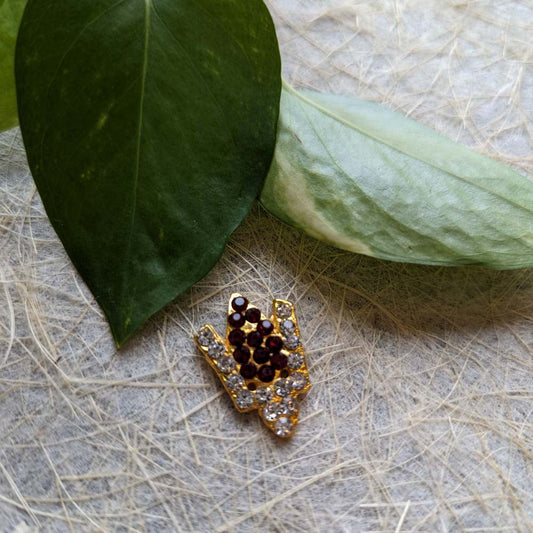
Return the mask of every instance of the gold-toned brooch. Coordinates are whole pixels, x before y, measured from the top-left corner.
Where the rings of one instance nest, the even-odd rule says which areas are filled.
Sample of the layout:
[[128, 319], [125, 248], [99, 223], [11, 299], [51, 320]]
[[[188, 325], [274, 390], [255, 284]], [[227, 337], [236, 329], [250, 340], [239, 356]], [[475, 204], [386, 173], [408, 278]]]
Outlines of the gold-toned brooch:
[[285, 300], [275, 299], [273, 303], [273, 312], [270, 318], [266, 317], [242, 295], [235, 293], [230, 296], [228, 308], [226, 340], [219, 336], [211, 325], [204, 325], [195, 336], [195, 341], [211, 366], [216, 372], [239, 412], [259, 411], [259, 415], [270, 430], [280, 437], [287, 438], [294, 434], [298, 420], [299, 410], [298, 397], [309, 390], [311, 386], [303, 348], [300, 339], [300, 333], [293, 304]]

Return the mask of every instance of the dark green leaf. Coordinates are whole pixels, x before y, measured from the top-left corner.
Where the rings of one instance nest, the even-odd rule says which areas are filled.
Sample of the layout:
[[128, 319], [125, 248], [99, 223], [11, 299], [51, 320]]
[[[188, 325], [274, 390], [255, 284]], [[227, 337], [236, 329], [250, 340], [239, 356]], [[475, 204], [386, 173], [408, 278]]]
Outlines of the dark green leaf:
[[274, 148], [280, 89], [280, 58], [271, 17], [261, 0], [30, 0], [22, 21], [16, 56], [16, 71], [20, 121], [30, 167], [50, 219], [71, 258], [108, 317], [117, 344], [121, 345], [147, 318], [204, 276], [217, 261], [229, 236], [246, 215], [265, 178]]
[[459, 265], [472, 264], [501, 269], [533, 266], [533, 183], [509, 168], [450, 140], [432, 130], [378, 104], [349, 97], [296, 91], [288, 85], [282, 96], [278, 142], [274, 161], [260, 198], [265, 207], [284, 221], [302, 229], [312, 236], [344, 249], [389, 260], [442, 265]]
[[26, 2], [26, 0], [0, 0], [0, 131], [16, 126], [17, 122], [17, 111], [15, 87], [14, 64], [15, 46], [18, 28]]

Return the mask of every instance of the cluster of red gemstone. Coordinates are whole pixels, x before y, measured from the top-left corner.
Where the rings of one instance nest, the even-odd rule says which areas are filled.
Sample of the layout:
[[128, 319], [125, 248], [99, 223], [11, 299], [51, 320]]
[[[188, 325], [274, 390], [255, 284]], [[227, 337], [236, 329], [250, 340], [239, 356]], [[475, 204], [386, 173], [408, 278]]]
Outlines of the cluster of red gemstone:
[[271, 358], [271, 366], [277, 370], [281, 370], [284, 369], [287, 365], [287, 363], [288, 359], [286, 355], [279, 353], [275, 353]]
[[[270, 336], [274, 329], [274, 324], [268, 319], [262, 320], [259, 309], [252, 307], [248, 309], [249, 301], [245, 298], [240, 296], [232, 299], [231, 306], [234, 312], [229, 315], [228, 320], [229, 325], [233, 328], [228, 337], [229, 343], [235, 347], [233, 354], [235, 361], [240, 364], [240, 375], [247, 380], [253, 379], [257, 376], [260, 381], [267, 383], [271, 382], [274, 378], [277, 370], [283, 370], [287, 365], [287, 356], [281, 353], [283, 342], [281, 337], [274, 335]], [[257, 325], [256, 329], [251, 331], [247, 334], [241, 329], [246, 322]], [[253, 348], [253, 363], [251, 359], [251, 348]]]
[[278, 352], [282, 349], [283, 345], [283, 342], [280, 336], [272, 336], [267, 338], [265, 342], [265, 346], [269, 349], [269, 351], [273, 353]]
[[245, 316], [247, 321], [251, 323], [257, 323], [259, 322], [261, 318], [261, 314], [258, 308], [251, 308], [246, 311]]
[[248, 362], [250, 358], [250, 349], [246, 346], [240, 346], [235, 349], [233, 354], [234, 358], [239, 364], [243, 364], [248, 363]]
[[246, 298], [242, 297], [237, 297], [232, 300], [232, 307], [235, 311], [240, 312], [242, 312], [246, 310], [248, 305], [248, 301]]
[[263, 337], [260, 332], [256, 331], [251, 331], [247, 336], [247, 344], [252, 347], [258, 347], [262, 344], [263, 340]]
[[271, 366], [265, 365], [260, 368], [258, 373], [258, 377], [261, 381], [266, 383], [270, 382], [274, 379], [275, 375], [275, 369]]
[[240, 329], [235, 329], [230, 332], [228, 339], [231, 345], [237, 346], [241, 346], [245, 342], [246, 338], [246, 336], [245, 332]]
[[240, 373], [245, 379], [250, 379], [254, 378], [257, 372], [257, 368], [255, 364], [250, 362], [249, 362], [242, 365], [241, 364]]
[[245, 316], [239, 312], [235, 312], [228, 317], [228, 321], [231, 326], [235, 328], [236, 327], [241, 327], [245, 324], [246, 320]]
[[264, 336], [268, 335], [273, 332], [274, 326], [270, 320], [263, 320], [257, 325], [257, 330], [260, 334]]
[[255, 362], [259, 364], [263, 364], [268, 362], [270, 358], [270, 353], [268, 349], [264, 347], [257, 347], [254, 351], [254, 358]]

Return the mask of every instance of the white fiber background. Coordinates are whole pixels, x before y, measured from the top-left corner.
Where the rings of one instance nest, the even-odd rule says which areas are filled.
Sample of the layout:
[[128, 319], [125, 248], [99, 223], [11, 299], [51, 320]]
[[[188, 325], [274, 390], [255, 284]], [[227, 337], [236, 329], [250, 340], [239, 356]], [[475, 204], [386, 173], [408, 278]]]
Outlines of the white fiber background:
[[[498, 272], [474, 268], [440, 268], [388, 263], [337, 251], [284, 226], [256, 206], [232, 238], [222, 259], [209, 276], [154, 317], [124, 349], [117, 353], [101, 311], [73, 268], [48, 221], [28, 170], [18, 128], [0, 135], [0, 532], [141, 531], [397, 532], [402, 531], [474, 532], [533, 531], [533, 270]], [[533, 1], [488, 0], [268, 0], [281, 43], [285, 77], [295, 84], [379, 101], [517, 169], [530, 179], [533, 175]], [[313, 385], [303, 405], [298, 429], [292, 441], [283, 443], [266, 430], [256, 415], [239, 415], [193, 344], [192, 333], [207, 321], [223, 333], [227, 298], [234, 289], [267, 310], [274, 296], [296, 302]]]

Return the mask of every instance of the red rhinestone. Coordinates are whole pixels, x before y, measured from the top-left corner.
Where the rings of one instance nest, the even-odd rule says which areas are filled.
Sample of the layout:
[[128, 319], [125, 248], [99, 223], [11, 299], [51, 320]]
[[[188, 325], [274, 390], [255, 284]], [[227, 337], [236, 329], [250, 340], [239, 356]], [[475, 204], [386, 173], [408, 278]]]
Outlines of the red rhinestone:
[[240, 329], [234, 329], [229, 333], [228, 338], [230, 344], [235, 346], [239, 346], [243, 344], [246, 338], [246, 336], [245, 332]]
[[286, 355], [279, 353], [277, 353], [271, 356], [271, 364], [273, 368], [277, 370], [281, 370], [287, 366], [287, 363], [288, 359]]
[[233, 356], [236, 361], [241, 364], [244, 364], [248, 362], [250, 358], [250, 351], [248, 347], [244, 346], [240, 346], [235, 349], [233, 353]]
[[251, 331], [247, 336], [247, 342], [249, 346], [253, 347], [257, 347], [261, 345], [263, 340], [262, 336], [259, 332], [255, 331]]
[[247, 321], [251, 323], [257, 323], [259, 322], [261, 318], [261, 314], [258, 308], [251, 308], [246, 311], [245, 316]]
[[272, 336], [267, 338], [265, 342], [265, 346], [273, 353], [279, 352], [282, 349], [283, 345], [283, 341], [281, 337], [277, 336]]
[[259, 347], [255, 349], [253, 358], [258, 364], [262, 364], [268, 362], [270, 358], [269, 350], [263, 347]]
[[228, 323], [233, 327], [241, 327], [245, 324], [245, 319], [244, 315], [238, 312], [235, 312], [228, 317]]
[[248, 301], [245, 297], [240, 296], [235, 298], [232, 301], [232, 307], [235, 311], [240, 312], [241, 312], [245, 311], [248, 305]]
[[260, 368], [258, 372], [258, 378], [263, 382], [267, 382], [265, 383], [271, 382], [274, 378], [275, 374], [275, 370], [270, 366], [266, 365]]
[[240, 374], [246, 379], [250, 379], [254, 378], [257, 372], [257, 368], [255, 364], [254, 364], [250, 362], [247, 363], [242, 365], [240, 369]]
[[274, 327], [271, 321], [269, 320], [263, 320], [258, 324], [257, 329], [263, 336], [269, 335], [273, 331]]

